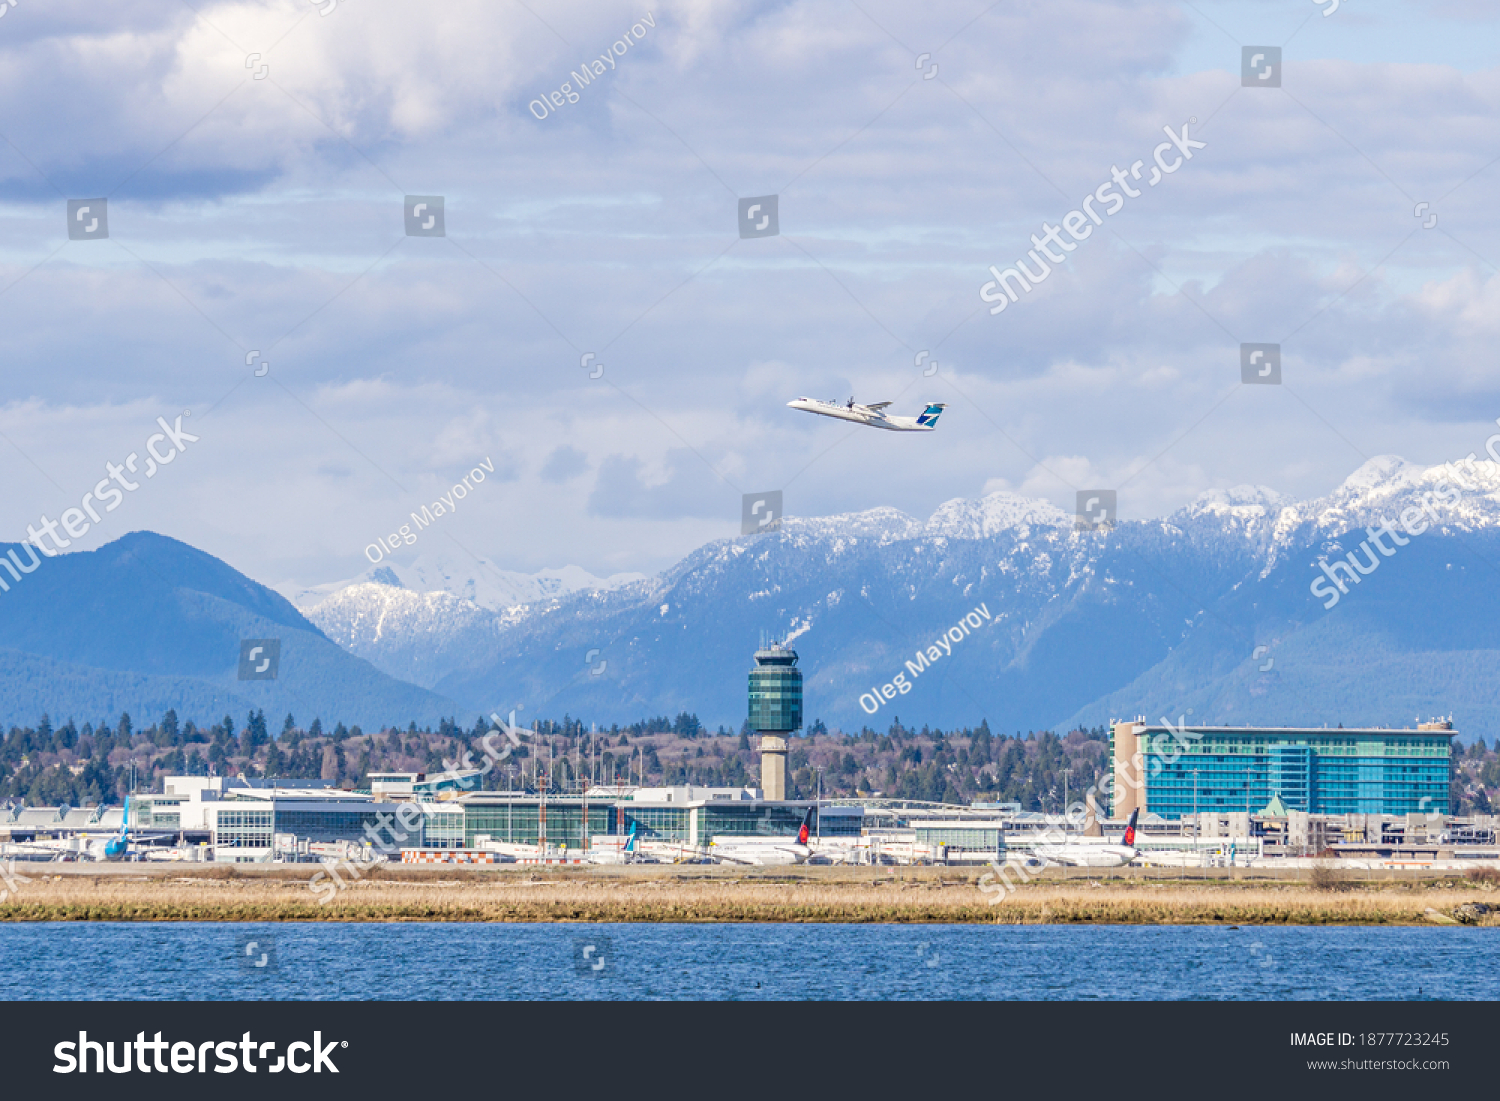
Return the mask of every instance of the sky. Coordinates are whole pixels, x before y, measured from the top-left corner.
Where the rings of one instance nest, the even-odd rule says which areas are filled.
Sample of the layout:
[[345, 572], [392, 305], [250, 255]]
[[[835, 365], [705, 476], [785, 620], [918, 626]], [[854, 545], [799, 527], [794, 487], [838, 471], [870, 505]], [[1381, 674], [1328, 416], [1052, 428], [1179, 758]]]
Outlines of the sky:
[[[742, 494], [781, 489], [788, 515], [821, 516], [891, 505], [923, 519], [946, 500], [1011, 490], [1073, 510], [1078, 492], [1114, 488], [1121, 520], [1166, 515], [1208, 490], [1253, 483], [1296, 497], [1322, 496], [1376, 454], [1438, 464], [1482, 449], [1500, 414], [1499, 332], [1500, 8], [1481, 0], [956, 0], [950, 3], [465, 2], [80, 3], [17, 0], [0, 22], [0, 540], [65, 512], [181, 416], [174, 455], [74, 540], [80, 551], [145, 528], [186, 541], [273, 586], [316, 585], [369, 569], [368, 547], [447, 494], [454, 506], [401, 555], [447, 543], [520, 572], [575, 564], [597, 574], [659, 571], [706, 541], [739, 535]], [[1058, 229], [1049, 275], [993, 315], [993, 278], [1027, 254], [1118, 170], [1138, 193], [1076, 240]], [[935, 433], [887, 434], [785, 408], [798, 396], [947, 405]], [[1280, 384], [1242, 383], [1245, 343], [1280, 346]], [[779, 233], [741, 237], [739, 199], [775, 196]], [[407, 232], [409, 207], [440, 196], [443, 236]], [[1244, 49], [1283, 57], [1264, 81], [1244, 86]]]

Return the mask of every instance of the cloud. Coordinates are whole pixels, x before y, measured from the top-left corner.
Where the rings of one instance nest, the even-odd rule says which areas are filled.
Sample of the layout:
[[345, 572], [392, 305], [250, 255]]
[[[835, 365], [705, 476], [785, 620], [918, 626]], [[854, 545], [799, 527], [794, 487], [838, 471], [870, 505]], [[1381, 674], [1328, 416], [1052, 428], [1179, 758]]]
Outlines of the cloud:
[[[91, 485], [162, 410], [192, 408], [205, 419], [204, 447], [131, 520], [222, 552], [250, 573], [316, 582], [354, 574], [367, 539], [489, 455], [497, 473], [452, 519], [465, 543], [516, 568], [652, 569], [736, 528], [740, 490], [782, 487], [798, 516], [891, 505], [922, 516], [947, 499], [1005, 486], [1072, 508], [1075, 489], [1120, 486], [1122, 516], [1164, 515], [1205, 489], [1253, 482], [1302, 496], [1325, 492], [1371, 454], [1442, 462], [1482, 446], [1500, 403], [1488, 364], [1500, 318], [1500, 217], [1490, 201], [1500, 70], [1459, 63], [1499, 17], [1489, 6], [1433, 0], [1417, 61], [1355, 54], [1404, 32], [1397, 16], [1362, 10], [1359, 35], [1331, 36], [1318, 18], [1288, 46], [1284, 91], [1239, 88], [1236, 45], [1179, 3], [1072, 0], [1028, 6], [772, 3], [671, 1], [653, 11], [657, 25], [569, 108], [538, 122], [525, 105], [618, 38], [642, 13], [623, 4], [523, 6], [342, 1], [328, 17], [294, 0], [173, 7], [22, 2], [0, 30], [0, 313], [7, 349], [0, 521], [10, 532]], [[1010, 265], [1095, 189], [1195, 116], [1196, 157], [1097, 227], [1033, 293], [994, 317], [978, 297], [990, 264]], [[915, 437], [856, 430], [785, 409], [800, 394], [949, 404], [938, 432]], [[1238, 343], [1281, 342], [1284, 386], [1240, 387]], [[108, 196], [110, 239], [66, 242], [66, 198]], [[737, 197], [778, 193], [781, 236], [738, 239]], [[443, 194], [448, 237], [405, 237], [404, 195]], [[1224, 4], [1222, 17], [1241, 37], [1267, 27], [1261, 4]], [[937, 79], [923, 80], [913, 56], [942, 44]]]
[[656, 471], [635, 456], [611, 455], [603, 460], [588, 505], [590, 514], [602, 518], [647, 518], [663, 520], [730, 516], [740, 496], [716, 479], [700, 457], [684, 449], [675, 449], [668, 452]]
[[587, 455], [569, 445], [562, 445], [552, 451], [540, 472], [540, 477], [545, 481], [556, 483], [566, 482], [587, 471], [589, 467]]

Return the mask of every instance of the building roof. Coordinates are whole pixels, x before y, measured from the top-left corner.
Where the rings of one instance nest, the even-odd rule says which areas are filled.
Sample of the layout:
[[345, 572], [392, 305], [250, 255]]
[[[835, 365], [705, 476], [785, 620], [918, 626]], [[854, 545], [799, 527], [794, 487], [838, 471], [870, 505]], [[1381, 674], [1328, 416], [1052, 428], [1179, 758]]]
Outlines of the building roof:
[[1140, 724], [1144, 731], [1180, 731], [1190, 733], [1218, 733], [1232, 735], [1265, 734], [1269, 735], [1366, 736], [1382, 737], [1396, 735], [1407, 736], [1452, 737], [1458, 732], [1449, 724], [1440, 725], [1424, 723], [1415, 728], [1397, 727], [1252, 727], [1238, 727], [1199, 725], [1176, 726], [1159, 723]]
[[1288, 810], [1282, 800], [1279, 793], [1275, 793], [1265, 808], [1258, 812], [1261, 817], [1280, 818], [1289, 818]]
[[103, 805], [83, 808], [60, 807], [27, 807], [20, 803], [0, 805], [0, 827], [8, 827], [12, 829], [75, 830], [109, 831], [118, 830], [123, 821], [123, 807]]

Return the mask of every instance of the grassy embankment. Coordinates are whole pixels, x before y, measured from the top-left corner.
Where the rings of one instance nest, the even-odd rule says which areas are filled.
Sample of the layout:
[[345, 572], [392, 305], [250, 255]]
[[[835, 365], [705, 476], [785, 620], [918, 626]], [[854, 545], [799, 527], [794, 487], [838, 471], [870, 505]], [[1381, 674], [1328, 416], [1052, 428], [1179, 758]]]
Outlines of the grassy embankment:
[[1409, 878], [1336, 881], [1318, 887], [1305, 880], [1263, 877], [1220, 880], [1123, 874], [1037, 878], [991, 906], [976, 884], [981, 872], [953, 869], [766, 869], [636, 868], [580, 870], [381, 868], [322, 904], [307, 882], [312, 869], [197, 867], [83, 870], [21, 866], [28, 879], [0, 903], [0, 921], [229, 921], [674, 922], [836, 922], [1058, 924], [1428, 925], [1453, 923], [1500, 925], [1500, 911], [1485, 914], [1463, 904], [1497, 907], [1500, 894], [1493, 885], [1459, 879]]

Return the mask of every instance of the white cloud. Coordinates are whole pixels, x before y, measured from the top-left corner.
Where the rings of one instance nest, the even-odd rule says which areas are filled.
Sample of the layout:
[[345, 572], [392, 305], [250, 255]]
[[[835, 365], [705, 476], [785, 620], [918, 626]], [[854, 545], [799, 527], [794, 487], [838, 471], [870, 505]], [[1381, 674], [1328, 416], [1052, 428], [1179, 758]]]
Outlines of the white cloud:
[[[1122, 516], [1163, 514], [1212, 486], [1263, 483], [1292, 494], [1323, 493], [1372, 453], [1435, 461], [1468, 453], [1500, 410], [1500, 388], [1488, 366], [1500, 312], [1500, 219], [1489, 201], [1500, 70], [1467, 64], [1471, 41], [1500, 19], [1487, 9], [1435, 3], [1414, 61], [1391, 55], [1396, 15], [1369, 8], [1341, 39], [1317, 21], [1288, 45], [1284, 92], [1238, 88], [1238, 48], [1179, 4], [1076, 0], [1024, 7], [863, 5], [670, 2], [652, 9], [657, 27], [567, 109], [539, 123], [524, 106], [620, 35], [643, 9], [589, 4], [519, 5], [343, 2], [325, 19], [312, 6], [282, 0], [186, 8], [68, 3], [16, 7], [0, 31], [0, 211], [0, 323], [7, 337], [3, 431], [71, 494], [163, 409], [214, 406], [202, 451], [132, 520], [204, 546], [257, 576], [346, 577], [370, 534], [489, 453], [498, 476], [454, 521], [478, 549], [523, 570], [575, 561], [596, 572], [660, 568], [705, 539], [737, 531], [739, 489], [786, 488], [788, 511], [803, 516], [890, 504], [920, 516], [951, 497], [1010, 487], [1072, 508], [1071, 489], [1121, 485]], [[987, 266], [1024, 256], [1031, 237], [1193, 115], [1207, 149], [1080, 244], [1039, 291], [993, 318], [977, 297]], [[790, 397], [854, 394], [907, 409], [926, 399], [949, 403], [938, 433], [914, 438], [848, 430], [784, 408]], [[0, 526], [13, 533], [61, 496], [29, 461], [0, 441]], [[110, 241], [63, 244], [63, 196], [110, 196]], [[1239, 342], [1282, 341], [1285, 386], [1237, 388]], [[738, 240], [735, 196], [779, 192], [782, 237]], [[403, 193], [445, 195], [448, 239], [403, 237]], [[1211, 9], [1237, 35], [1271, 35], [1270, 7], [1231, 1]], [[934, 51], [941, 79], [923, 80], [913, 61]], [[259, 51], [270, 71], [254, 81], [243, 54]], [[244, 365], [250, 349], [272, 364], [267, 379]], [[606, 367], [602, 380], [577, 366], [588, 351]], [[1424, 200], [1440, 218], [1430, 231], [1412, 209]], [[922, 349], [941, 366], [931, 377], [913, 364]]]

